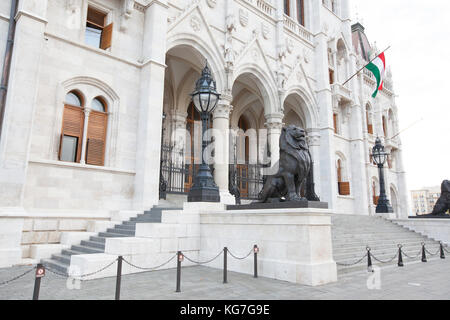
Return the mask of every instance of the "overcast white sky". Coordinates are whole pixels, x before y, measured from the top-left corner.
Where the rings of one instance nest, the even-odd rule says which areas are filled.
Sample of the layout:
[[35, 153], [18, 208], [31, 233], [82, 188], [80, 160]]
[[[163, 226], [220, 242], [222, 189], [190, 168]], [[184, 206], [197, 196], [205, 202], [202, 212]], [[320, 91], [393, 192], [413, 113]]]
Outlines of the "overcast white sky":
[[380, 0], [376, 1], [360, 0], [350, 0], [354, 20], [358, 16], [371, 43], [376, 41], [378, 49], [382, 50], [391, 44], [392, 48], [386, 52], [386, 62], [392, 69], [395, 89], [397, 96], [396, 103], [399, 108], [400, 129], [404, 129], [419, 120], [424, 119], [401, 134], [408, 186], [410, 190], [429, 186], [440, 185], [443, 179], [450, 179], [450, 17], [450, 0]]

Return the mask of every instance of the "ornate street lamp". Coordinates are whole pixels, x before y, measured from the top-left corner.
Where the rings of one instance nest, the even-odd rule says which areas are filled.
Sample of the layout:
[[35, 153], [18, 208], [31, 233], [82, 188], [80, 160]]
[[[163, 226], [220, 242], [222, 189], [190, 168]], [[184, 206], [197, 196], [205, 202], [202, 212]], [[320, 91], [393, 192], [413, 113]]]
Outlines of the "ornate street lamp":
[[199, 80], [197, 81], [195, 91], [191, 94], [193, 102], [198, 112], [200, 113], [202, 122], [202, 162], [194, 179], [193, 185], [188, 195], [188, 202], [220, 202], [220, 196], [219, 189], [215, 183], [209, 167], [204, 158], [204, 152], [208, 142], [205, 139], [205, 135], [207, 128], [207, 124], [211, 114], [216, 107], [220, 97], [220, 95], [216, 90], [216, 83], [213, 78], [210, 70], [207, 64], [206, 65]]
[[372, 155], [374, 162], [378, 165], [380, 184], [380, 194], [378, 202], [376, 209], [376, 213], [393, 213], [393, 208], [392, 208], [388, 199], [386, 195], [385, 187], [384, 174], [383, 168], [388, 156], [388, 153], [386, 153], [384, 148], [379, 137], [376, 138], [375, 145], [372, 151]]

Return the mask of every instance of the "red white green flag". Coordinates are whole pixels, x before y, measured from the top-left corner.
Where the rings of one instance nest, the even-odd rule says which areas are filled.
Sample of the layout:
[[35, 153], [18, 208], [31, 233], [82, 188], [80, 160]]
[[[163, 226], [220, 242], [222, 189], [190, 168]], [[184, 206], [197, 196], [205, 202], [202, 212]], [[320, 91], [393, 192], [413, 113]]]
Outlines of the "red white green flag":
[[374, 99], [377, 95], [379, 93], [377, 92], [382, 90], [383, 88], [383, 82], [385, 74], [386, 65], [384, 52], [383, 52], [376, 58], [366, 66], [367, 69], [372, 72], [375, 77], [377, 81], [377, 87], [375, 91], [372, 96]]

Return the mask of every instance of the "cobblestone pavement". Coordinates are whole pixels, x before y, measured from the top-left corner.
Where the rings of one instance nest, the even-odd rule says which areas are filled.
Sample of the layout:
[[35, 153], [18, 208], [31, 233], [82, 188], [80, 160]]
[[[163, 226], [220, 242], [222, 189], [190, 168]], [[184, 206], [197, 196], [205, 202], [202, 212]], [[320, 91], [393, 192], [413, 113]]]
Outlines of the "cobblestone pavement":
[[[191, 267], [182, 269], [181, 293], [175, 293], [176, 269], [164, 270], [131, 275], [126, 275], [122, 277], [121, 300], [142, 300], [149, 299], [174, 300], [178, 299], [193, 300], [325, 300], [333, 299], [346, 300], [381, 299], [406, 299], [410, 300], [423, 299], [450, 299], [450, 258], [445, 260], [432, 260], [427, 263], [410, 263], [403, 268], [393, 267], [382, 268], [379, 273], [360, 272], [340, 277], [337, 283], [316, 287], [310, 287], [264, 278], [255, 279], [251, 276], [229, 272], [228, 277], [228, 284], [222, 284], [222, 270], [205, 267]], [[67, 280], [55, 275], [47, 273], [41, 284], [40, 299], [44, 300], [109, 300], [114, 299], [116, 277], [82, 282], [80, 290], [68, 290], [67, 285]], [[34, 271], [25, 276], [4, 286], [0, 286], [0, 300], [13, 300], [31, 299], [34, 285]], [[24, 266], [5, 269], [0, 269], [0, 283], [19, 275], [31, 268]], [[379, 282], [375, 281], [379, 275], [381, 289], [368, 289], [367, 283], [369, 278], [370, 287], [375, 288]]]

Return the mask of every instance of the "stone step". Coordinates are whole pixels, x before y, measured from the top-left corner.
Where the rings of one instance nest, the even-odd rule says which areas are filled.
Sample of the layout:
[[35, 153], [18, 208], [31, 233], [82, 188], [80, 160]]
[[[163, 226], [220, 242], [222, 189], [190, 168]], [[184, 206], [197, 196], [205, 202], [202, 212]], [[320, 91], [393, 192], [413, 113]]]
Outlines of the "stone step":
[[128, 230], [113, 228], [108, 228], [107, 231], [109, 233], [114, 233], [126, 235], [131, 237], [135, 235], [135, 231], [133, 230]]
[[53, 254], [51, 257], [52, 260], [55, 260], [63, 264], [66, 264], [68, 266], [70, 265], [71, 257], [72, 256], [61, 254]]
[[382, 237], [376, 236], [372, 236], [348, 237], [332, 238], [333, 242], [337, 245], [342, 244], [346, 245], [351, 243], [372, 242], [381, 243], [385, 241], [394, 241], [400, 245], [402, 240], [412, 240], [421, 241], [425, 238], [418, 235], [412, 235], [396, 234]]
[[81, 245], [84, 246], [96, 249], [100, 249], [104, 251], [105, 247], [105, 243], [98, 242], [92, 241], [81, 241]]
[[[361, 258], [366, 252], [366, 250], [362, 250], [358, 252], [348, 253], [334, 253], [333, 256], [336, 261], [340, 261], [357, 260]], [[391, 257], [398, 253], [398, 248], [392, 247], [393, 248], [375, 249], [371, 249], [371, 253], [377, 257], [385, 256], [389, 256]], [[421, 251], [421, 245], [406, 247], [402, 248], [402, 252], [403, 252], [410, 256], [414, 256]], [[437, 248], [432, 248], [427, 250], [435, 254]]]
[[68, 274], [68, 271], [69, 265], [55, 260], [49, 259], [42, 259], [41, 262], [44, 266], [46, 268], [54, 271], [61, 274]]
[[75, 255], [86, 254], [85, 252], [73, 249], [73, 248], [69, 249], [62, 250], [61, 254], [71, 256], [71, 255]]
[[[339, 247], [333, 246], [333, 253], [337, 253], [336, 254], [340, 253], [357, 252], [362, 250], [366, 250], [367, 244], [361, 243], [361, 244], [353, 246], [341, 246]], [[372, 249], [394, 248], [398, 248], [398, 243], [391, 242], [393, 243], [387, 243], [383, 244], [377, 243], [373, 243], [371, 247], [371, 245], [368, 246]], [[421, 245], [422, 242], [412, 241], [403, 241], [402, 244], [404, 248], [410, 247], [412, 246]], [[428, 241], [423, 241], [425, 244], [427, 249], [430, 245], [433, 249], [436, 245], [435, 241], [431, 240], [426, 240]]]
[[128, 230], [135, 231], [135, 223], [134, 225], [118, 224], [116, 225], [115, 225], [114, 229]]
[[71, 249], [75, 250], [80, 252], [80, 250], [83, 254], [100, 253], [104, 253], [104, 250], [100, 249], [92, 248], [93, 247], [88, 247], [80, 245], [73, 245]]
[[105, 243], [106, 239], [104, 237], [92, 236], [88, 239], [90, 239], [90, 241], [100, 242], [101, 243]]
[[102, 232], [98, 234], [100, 235], [98, 236], [106, 238], [119, 237], [131, 237], [128, 235], [120, 234], [118, 233], [106, 232]]

